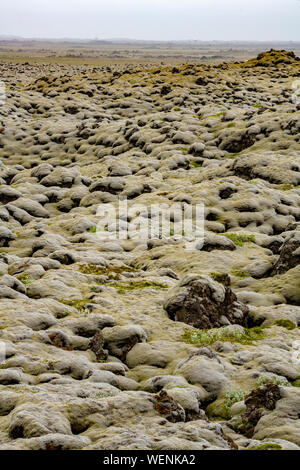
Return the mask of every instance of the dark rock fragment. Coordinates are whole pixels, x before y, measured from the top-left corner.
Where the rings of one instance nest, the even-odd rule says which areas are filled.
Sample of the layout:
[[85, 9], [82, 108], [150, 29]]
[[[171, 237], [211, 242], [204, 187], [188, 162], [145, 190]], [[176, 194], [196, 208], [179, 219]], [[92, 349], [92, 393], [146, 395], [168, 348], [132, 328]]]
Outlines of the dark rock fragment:
[[97, 361], [102, 361], [107, 359], [108, 354], [107, 350], [104, 349], [104, 342], [105, 342], [103, 334], [101, 330], [99, 328], [91, 340], [89, 345], [91, 350], [95, 354]]

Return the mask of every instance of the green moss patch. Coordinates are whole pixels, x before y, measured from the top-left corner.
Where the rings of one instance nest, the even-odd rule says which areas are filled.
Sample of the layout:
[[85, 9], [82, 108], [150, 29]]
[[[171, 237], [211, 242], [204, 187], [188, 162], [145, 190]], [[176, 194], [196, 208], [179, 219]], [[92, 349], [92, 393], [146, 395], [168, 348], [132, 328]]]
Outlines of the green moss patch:
[[290, 386], [290, 384], [286, 378], [282, 378], [274, 376], [272, 377], [264, 376], [260, 376], [256, 383], [257, 388], [258, 387], [260, 387], [270, 383], [275, 384], [279, 386]]
[[289, 330], [293, 330], [297, 327], [294, 322], [290, 321], [292, 320], [284, 319], [279, 319], [275, 321], [274, 325], [285, 328]]
[[225, 276], [224, 274], [216, 272], [211, 272], [210, 275], [215, 281], [219, 283], [224, 284]]
[[229, 420], [231, 417], [229, 409], [228, 408], [227, 409], [225, 403], [226, 401], [223, 397], [222, 399], [218, 399], [206, 407], [205, 412], [209, 419], [222, 419]]
[[206, 329], [202, 330], [198, 329], [194, 329], [193, 331], [186, 331], [183, 337], [184, 341], [188, 343], [201, 346], [204, 345], [210, 345], [218, 341], [236, 343], [240, 343], [246, 345], [251, 345], [255, 341], [264, 339], [266, 337], [263, 330], [268, 327], [263, 326], [248, 329], [244, 329], [244, 333], [238, 330], [234, 331], [230, 330], [228, 327], [222, 328]]
[[235, 245], [239, 246], [243, 246], [245, 242], [246, 243], [255, 243], [256, 240], [254, 235], [250, 235], [235, 233], [228, 233], [226, 234], [222, 234], [222, 236], [224, 236], [231, 240]]
[[279, 444], [265, 443], [267, 444], [262, 444], [258, 446], [245, 449], [246, 450], [263, 451], [278, 450], [282, 450], [282, 448]]
[[218, 112], [220, 113], [213, 114], [209, 116], [209, 118], [214, 117], [220, 117], [224, 115], [224, 112]]
[[245, 398], [245, 392], [241, 390], [238, 390], [234, 391], [228, 391], [226, 392], [225, 401], [225, 407], [228, 409], [230, 409], [233, 404], [244, 400]]
[[210, 419], [222, 419], [229, 420], [231, 417], [230, 409], [233, 404], [244, 400], [246, 394], [242, 390], [238, 390], [234, 391], [232, 390], [228, 390], [224, 398], [219, 398], [215, 401], [209, 405], [207, 407], [205, 411], [207, 415]]
[[113, 285], [117, 290], [118, 294], [124, 294], [131, 291], [139, 289], [152, 288], [159, 290], [167, 290], [168, 286], [167, 285], [151, 281], [131, 281], [127, 283], [117, 283]]
[[294, 189], [294, 186], [290, 184], [283, 184], [279, 186], [277, 186], [278, 191], [279, 190], [284, 191], [288, 191]]
[[69, 300], [63, 299], [59, 299], [57, 300], [65, 305], [76, 308], [77, 310], [82, 312], [86, 310], [86, 305], [92, 301], [89, 299], [75, 299]]
[[240, 155], [240, 153], [233, 153], [231, 154], [225, 155], [224, 159], [225, 158], [232, 159]]
[[17, 276], [18, 280], [22, 282], [26, 288], [27, 287], [30, 286], [30, 285], [33, 281], [31, 277], [29, 275], [25, 274], [23, 275]]
[[231, 272], [235, 277], [244, 278], [249, 277], [248, 275], [241, 270], [235, 269], [234, 268]]
[[192, 161], [191, 163], [190, 161], [190, 165], [195, 168], [202, 167], [202, 163], [194, 161]]
[[89, 264], [87, 265], [80, 265], [78, 270], [84, 274], [89, 274], [95, 276], [95, 282], [104, 283], [103, 279], [97, 279], [97, 276], [104, 276], [108, 277], [108, 281], [121, 281], [119, 282], [114, 282], [110, 283], [111, 286], [116, 288], [118, 293], [123, 294], [135, 290], [139, 289], [152, 288], [160, 290], [164, 290], [168, 289], [168, 285], [152, 281], [140, 280], [122, 281], [120, 276], [124, 273], [133, 273], [138, 271], [137, 269], [127, 266], [112, 266], [108, 268], [104, 268], [98, 265]]
[[108, 277], [109, 279], [114, 280], [119, 280], [122, 273], [127, 272], [136, 272], [138, 271], [134, 268], [127, 266], [112, 266], [108, 268], [105, 268], [98, 265], [92, 264], [86, 264], [82, 265], [79, 265], [79, 271], [84, 274], [88, 274], [98, 276], [103, 275]]

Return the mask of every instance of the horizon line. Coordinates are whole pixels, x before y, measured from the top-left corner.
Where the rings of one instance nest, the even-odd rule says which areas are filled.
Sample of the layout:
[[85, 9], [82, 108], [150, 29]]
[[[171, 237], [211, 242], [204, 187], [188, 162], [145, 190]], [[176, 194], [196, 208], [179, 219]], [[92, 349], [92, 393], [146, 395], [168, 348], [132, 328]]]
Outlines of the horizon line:
[[300, 38], [299, 40], [287, 39], [259, 39], [255, 40], [251, 39], [143, 39], [120, 37], [104, 38], [92, 37], [94, 38], [67, 37], [32, 37], [13, 35], [4, 34], [0, 35], [0, 41], [10, 41], [8, 40], [15, 41], [25, 40], [28, 41], [70, 41], [93, 42], [99, 41], [106, 42], [116, 42], [120, 41], [125, 42], [125, 41], [134, 42], [154, 42], [158, 43], [177, 42], [201, 42], [208, 43], [206, 42], [229, 43], [289, 43], [300, 43]]

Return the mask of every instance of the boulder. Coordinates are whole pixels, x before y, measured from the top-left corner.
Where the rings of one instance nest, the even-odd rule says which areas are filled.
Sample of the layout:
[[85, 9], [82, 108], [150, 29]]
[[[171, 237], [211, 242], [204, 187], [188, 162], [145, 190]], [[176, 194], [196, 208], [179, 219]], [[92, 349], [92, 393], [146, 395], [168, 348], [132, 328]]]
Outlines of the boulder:
[[7, 228], [8, 227], [2, 226], [0, 228], [0, 247], [7, 247], [10, 241], [11, 241], [16, 239], [16, 235], [11, 232], [12, 231]]
[[103, 334], [106, 346], [110, 353], [115, 356], [123, 360], [125, 359], [127, 354], [136, 344], [141, 342], [145, 342], [147, 337], [145, 331], [140, 326], [134, 325], [127, 325], [125, 326], [117, 326], [110, 328], [106, 328], [103, 330]]
[[237, 297], [229, 287], [230, 282], [229, 278], [226, 274], [224, 284], [218, 283], [208, 276], [196, 275], [188, 275], [180, 282], [178, 286], [172, 289], [168, 294], [164, 304], [164, 308], [172, 320], [186, 323], [196, 328], [207, 329], [224, 326], [224, 316], [228, 320], [230, 324], [238, 324], [243, 326], [247, 326], [248, 312], [248, 307], [237, 301]]

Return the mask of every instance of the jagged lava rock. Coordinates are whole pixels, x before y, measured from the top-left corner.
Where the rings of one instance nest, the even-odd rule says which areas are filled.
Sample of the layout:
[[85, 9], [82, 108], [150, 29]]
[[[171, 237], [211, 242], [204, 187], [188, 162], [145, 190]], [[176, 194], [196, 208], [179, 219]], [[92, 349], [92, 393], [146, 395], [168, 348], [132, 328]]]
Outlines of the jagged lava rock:
[[171, 319], [183, 322], [200, 329], [207, 329], [224, 326], [226, 324], [238, 324], [243, 326], [247, 326], [248, 310], [247, 306], [237, 301], [237, 297], [229, 287], [229, 276], [224, 277], [224, 285], [215, 281], [208, 276], [200, 275], [187, 275], [179, 284], [168, 293], [164, 306], [165, 309]]

